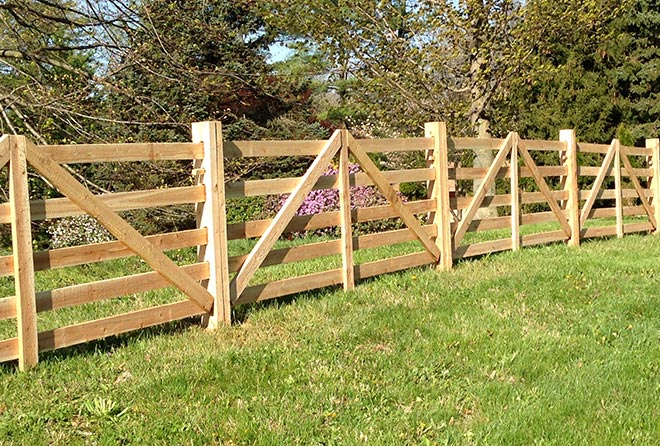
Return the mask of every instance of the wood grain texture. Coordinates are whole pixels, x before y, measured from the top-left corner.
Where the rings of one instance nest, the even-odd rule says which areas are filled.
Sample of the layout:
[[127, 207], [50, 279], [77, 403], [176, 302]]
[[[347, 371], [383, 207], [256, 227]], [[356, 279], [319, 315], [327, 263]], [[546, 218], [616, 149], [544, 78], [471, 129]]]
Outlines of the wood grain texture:
[[478, 210], [483, 203], [487, 192], [494, 182], [496, 175], [502, 167], [512, 147], [513, 133], [510, 133], [500, 146], [499, 151], [488, 170], [486, 175], [481, 182], [474, 195], [470, 200], [470, 204], [463, 216], [454, 234], [454, 246], [459, 246], [468, 228], [475, 216]]
[[56, 187], [83, 210], [98, 221], [113, 235], [164, 277], [196, 303], [201, 308], [208, 311], [213, 307], [213, 297], [200, 284], [179, 269], [179, 267], [112, 210], [109, 206], [92, 194], [72, 177], [68, 172], [56, 163], [42, 155], [34, 146], [29, 146], [27, 152], [28, 162], [51, 182]]
[[40, 351], [49, 351], [83, 343], [94, 340], [174, 321], [202, 315], [207, 312], [191, 301], [183, 301], [114, 316], [39, 333], [39, 345]]
[[4, 167], [9, 161], [10, 157], [10, 140], [8, 135], [4, 135], [0, 137], [0, 168]]
[[230, 284], [230, 291], [233, 303], [238, 301], [250, 280], [291, 220], [316, 182], [328, 166], [332, 159], [341, 147], [341, 135], [339, 131], [335, 131], [318, 156], [301, 179], [296, 189], [288, 198], [276, 216], [270, 223], [268, 227], [248, 256], [245, 262]]
[[378, 190], [382, 193], [404, 223], [416, 236], [428, 252], [436, 261], [440, 261], [440, 251], [433, 240], [426, 234], [421, 225], [413, 213], [408, 210], [397, 193], [386, 180], [373, 162], [361, 148], [354, 138], [349, 134], [349, 149], [362, 168], [373, 181]]
[[41, 154], [59, 164], [73, 164], [115, 162], [146, 161], [171, 160], [191, 160], [203, 157], [203, 146], [198, 143], [124, 143], [122, 144], [87, 144], [65, 145], [48, 145], [36, 146]]
[[[580, 223], [582, 227], [584, 225], [597, 197], [597, 195], [601, 188], [605, 177], [615, 157], [616, 149], [615, 140], [610, 145], [600, 169], [592, 186], [591, 191], [586, 199], [586, 202], [582, 208], [580, 218]], [[581, 234], [585, 233], [581, 230]]]
[[12, 243], [14, 278], [16, 293], [15, 305], [18, 333], [18, 352], [19, 370], [25, 370], [38, 364], [37, 322], [36, 313], [31, 220], [29, 202], [29, 187], [26, 155], [28, 150], [28, 140], [22, 136], [12, 136], [10, 146], [9, 202], [11, 218]]
[[[183, 187], [116, 193], [95, 196], [99, 200], [116, 212], [130, 210], [151, 208], [203, 202], [205, 198], [204, 187], [200, 186]], [[30, 206], [31, 217], [33, 221], [82, 215], [85, 213], [70, 198], [57, 198], [44, 200], [30, 200]], [[0, 207], [0, 223], [9, 223], [10, 211], [8, 203], [2, 203]]]
[[[34, 253], [34, 270], [39, 271], [87, 264], [134, 256], [133, 252], [120, 242], [109, 242], [49, 250]], [[207, 238], [207, 229], [197, 229], [172, 233], [154, 235], [145, 237], [148, 241], [162, 251], [202, 245], [206, 244]], [[13, 256], [0, 256], [0, 277], [7, 276], [13, 274]]]
[[650, 221], [654, 227], [657, 227], [657, 220], [655, 219], [654, 212], [647, 200], [645, 191], [642, 187], [637, 176], [633, 171], [633, 168], [627, 154], [627, 148], [623, 146], [619, 146], [621, 162], [623, 162], [624, 168], [630, 176], [630, 179], [643, 207], [645, 210]]
[[339, 165], [339, 193], [341, 224], [342, 279], [344, 290], [349, 291], [355, 288], [353, 248], [350, 187], [349, 165], [348, 132], [343, 129], [341, 133], [342, 142], [342, 146], [340, 150]]
[[577, 142], [574, 129], [560, 130], [560, 140], [566, 147], [564, 164], [565, 164], [567, 171], [565, 179], [564, 188], [567, 192], [568, 196], [565, 207], [569, 224], [571, 228], [571, 234], [568, 245], [576, 247], [580, 245], [580, 232], [581, 228], [579, 204], [579, 188], [578, 177]]
[[198, 261], [209, 263], [209, 276], [201, 283], [214, 299], [212, 312], [204, 322], [209, 329], [217, 328], [219, 324], [231, 324], [231, 306], [229, 284], [229, 280], [227, 228], [227, 217], [225, 191], [222, 126], [220, 122], [199, 122], [192, 125], [192, 140], [204, 144], [204, 154], [203, 159], [199, 161], [197, 167], [204, 170], [203, 174], [198, 176], [197, 182], [204, 186], [205, 198], [203, 203], [198, 203], [195, 210], [196, 214], [197, 228], [206, 228], [208, 236], [207, 242], [198, 246]]
[[433, 214], [433, 222], [436, 227], [437, 236], [436, 243], [440, 252], [440, 261], [438, 266], [441, 270], [448, 271], [452, 269], [453, 265], [453, 250], [452, 221], [450, 197], [449, 168], [447, 138], [447, 132], [445, 123], [436, 122], [425, 124], [425, 135], [429, 138], [433, 138], [433, 167], [435, 171], [436, 180], [432, 183], [431, 198], [436, 199], [436, 206], [437, 210]]
[[553, 197], [551, 191], [537, 167], [529, 152], [522, 141], [519, 141], [518, 148], [519, 152], [525, 163], [532, 173], [533, 178], [535, 179], [536, 183], [551, 209], [555, 214], [562, 228], [569, 238], [571, 235], [571, 229], [564, 213], [561, 209], [557, 202]]

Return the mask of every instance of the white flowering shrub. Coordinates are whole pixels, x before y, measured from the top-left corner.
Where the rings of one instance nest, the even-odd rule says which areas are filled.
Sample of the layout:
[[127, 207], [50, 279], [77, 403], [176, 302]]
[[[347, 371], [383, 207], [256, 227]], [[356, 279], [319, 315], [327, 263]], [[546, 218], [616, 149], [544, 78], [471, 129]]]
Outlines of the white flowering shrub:
[[87, 215], [80, 215], [82, 216], [67, 217], [52, 222], [48, 227], [47, 231], [51, 238], [50, 244], [53, 249], [99, 243], [107, 242], [113, 240], [112, 235], [93, 218]]

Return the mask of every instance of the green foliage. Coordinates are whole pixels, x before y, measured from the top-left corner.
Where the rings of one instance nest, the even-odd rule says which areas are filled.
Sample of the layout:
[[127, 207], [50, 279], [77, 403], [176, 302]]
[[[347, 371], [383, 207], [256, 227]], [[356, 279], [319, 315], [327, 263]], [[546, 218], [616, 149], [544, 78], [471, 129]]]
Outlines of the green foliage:
[[540, 138], [556, 138], [559, 128], [574, 128], [581, 141], [609, 143], [615, 136], [628, 145], [643, 145], [643, 139], [657, 136], [660, 122], [658, 68], [660, 16], [657, 1], [629, 0], [620, 4], [594, 26], [596, 32], [585, 35], [574, 33], [566, 39], [557, 38], [546, 45], [538, 48], [530, 71], [512, 80], [512, 86], [498, 107], [496, 124], [499, 129], [515, 128], [525, 136]]

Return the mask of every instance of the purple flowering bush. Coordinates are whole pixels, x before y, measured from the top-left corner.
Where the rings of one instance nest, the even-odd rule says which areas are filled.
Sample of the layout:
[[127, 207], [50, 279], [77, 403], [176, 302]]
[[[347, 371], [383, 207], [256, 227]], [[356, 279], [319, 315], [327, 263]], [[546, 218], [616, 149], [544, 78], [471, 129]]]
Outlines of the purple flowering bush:
[[[295, 214], [299, 216], [304, 216], [336, 211], [340, 209], [339, 191], [335, 189], [318, 189], [310, 192]], [[352, 186], [350, 190], [350, 205], [351, 209], [363, 208], [384, 205], [388, 204], [387, 199], [373, 186]], [[354, 224], [353, 230], [358, 233], [367, 233], [396, 228], [402, 226], [397, 218], [377, 221]], [[328, 235], [338, 233], [338, 228], [324, 228], [304, 233], [296, 234], [301, 236], [310, 235]], [[349, 174], [355, 174], [361, 172], [359, 164], [350, 163], [349, 168]], [[322, 175], [327, 176], [338, 175], [338, 168], [330, 167]], [[277, 208], [281, 208], [290, 195], [286, 194], [279, 197]], [[401, 200], [406, 201], [406, 197], [400, 194]]]

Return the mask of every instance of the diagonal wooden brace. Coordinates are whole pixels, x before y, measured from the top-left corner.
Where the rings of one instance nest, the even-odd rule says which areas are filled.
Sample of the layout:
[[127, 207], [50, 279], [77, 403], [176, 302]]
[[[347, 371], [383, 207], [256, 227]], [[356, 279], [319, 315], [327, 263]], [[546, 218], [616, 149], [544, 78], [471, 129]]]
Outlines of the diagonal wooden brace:
[[348, 133], [349, 145], [349, 150], [376, 186], [389, 202], [391, 206], [398, 214], [408, 228], [423, 245], [437, 263], [440, 259], [440, 251], [438, 247], [435, 243], [422, 227], [414, 214], [407, 209], [397, 193], [370, 158], [364, 150], [360, 148], [359, 143]]
[[518, 138], [518, 148], [519, 152], [537, 184], [541, 192], [546, 199], [553, 213], [554, 213], [567, 237], [571, 238], [571, 228], [561, 208], [552, 196], [550, 189], [526, 147], [523, 141]]
[[205, 288], [187, 274], [181, 271], [177, 265], [109, 207], [78, 182], [69, 172], [41, 153], [33, 144], [29, 144], [27, 152], [27, 161], [75, 204], [88, 214], [94, 218], [122, 243], [129, 249], [139, 256], [165, 279], [182, 292], [204, 310], [210, 311], [213, 305], [213, 298]]
[[489, 168], [484, 178], [478, 188], [468, 208], [463, 216], [454, 235], [454, 246], [459, 246], [468, 229], [485, 198], [487, 193], [495, 180], [500, 169], [504, 164], [507, 156], [511, 150], [514, 133], [510, 133], [503, 142], [493, 162]]
[[635, 174], [632, 166], [627, 155], [626, 150], [624, 146], [619, 146], [621, 160], [622, 160], [625, 170], [627, 171], [635, 189], [639, 197], [650, 222], [652, 223], [655, 229], [657, 229], [657, 222], [655, 218], [653, 210], [649, 204], [647, 198], [644, 193], [641, 185], [638, 178]]
[[581, 212], [580, 221], [580, 226], [583, 226], [587, 220], [603, 183], [605, 177], [611, 165], [616, 153], [617, 140], [613, 140], [606, 155], [602, 165], [595, 180], [588, 198]]
[[298, 185], [289, 197], [257, 243], [247, 257], [241, 268], [230, 284], [230, 290], [232, 302], [236, 302], [247, 286], [249, 282], [293, 217], [307, 196], [341, 147], [341, 133], [337, 129], [300, 181]]
[[9, 136], [5, 135], [0, 138], [0, 168], [4, 167], [9, 161], [10, 157], [10, 151]]

